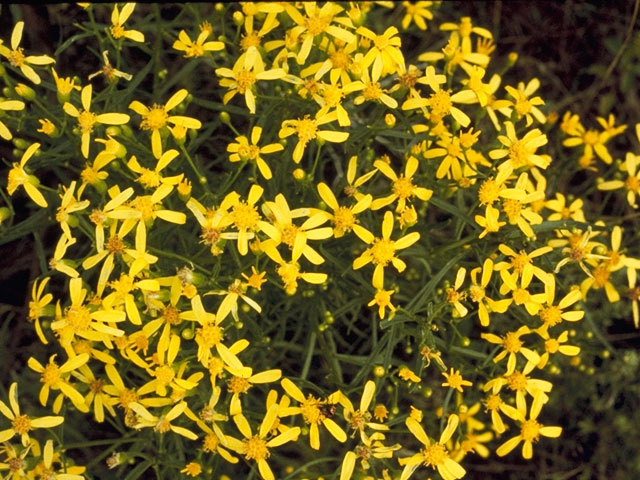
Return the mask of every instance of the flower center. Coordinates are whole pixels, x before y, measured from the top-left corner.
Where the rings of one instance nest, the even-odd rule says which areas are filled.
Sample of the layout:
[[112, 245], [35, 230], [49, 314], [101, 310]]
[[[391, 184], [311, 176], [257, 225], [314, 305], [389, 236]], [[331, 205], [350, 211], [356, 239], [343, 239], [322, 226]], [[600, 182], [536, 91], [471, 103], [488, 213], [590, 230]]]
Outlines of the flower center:
[[313, 15], [305, 19], [305, 26], [307, 30], [311, 35], [315, 36], [320, 34], [324, 32], [329, 25], [330, 21], [330, 17], [315, 15]]
[[250, 439], [243, 441], [244, 447], [243, 452], [247, 460], [252, 460], [260, 461], [268, 458], [270, 454], [265, 441], [257, 435], [253, 435]]
[[123, 26], [118, 24], [119, 25], [111, 25], [110, 29], [112, 36], [116, 39], [122, 38], [125, 34], [125, 30]]
[[469, 290], [469, 292], [471, 299], [475, 302], [479, 302], [483, 299], [485, 298], [485, 289], [482, 287], [478, 285], [472, 285]]
[[241, 201], [233, 207], [232, 216], [232, 220], [235, 226], [240, 230], [255, 230], [260, 219], [260, 215], [255, 207], [243, 201]]
[[366, 100], [377, 100], [381, 98], [383, 91], [378, 82], [370, 82], [366, 84], [366, 85], [363, 91], [363, 95]]
[[119, 405], [123, 408], [127, 409], [130, 403], [137, 402], [138, 398], [137, 393], [133, 390], [125, 388], [120, 394], [118, 398]]
[[113, 235], [108, 239], [106, 246], [107, 251], [114, 254], [120, 254], [125, 250], [125, 245], [121, 238], [117, 235]]
[[12, 428], [20, 435], [26, 434], [31, 428], [31, 422], [28, 416], [23, 414], [15, 417], [12, 421]]
[[236, 376], [232, 376], [228, 383], [228, 387], [230, 392], [237, 394], [243, 394], [248, 392], [252, 385], [247, 378]]
[[256, 31], [244, 36], [241, 41], [241, 46], [242, 50], [247, 51], [251, 46], [258, 48], [261, 42], [261, 38]]
[[166, 433], [170, 431], [171, 429], [170, 423], [169, 421], [165, 419], [161, 419], [156, 425], [153, 430], [159, 433]]
[[526, 389], [527, 383], [528, 378], [522, 373], [517, 371], [512, 374], [506, 377], [508, 385], [511, 390], [518, 391], [523, 391]]
[[452, 105], [451, 99], [449, 93], [444, 90], [440, 90], [430, 96], [429, 101], [429, 106], [431, 110], [432, 118], [432, 122], [437, 123], [443, 117], [450, 112]]
[[100, 379], [96, 379], [91, 382], [89, 387], [91, 392], [95, 394], [100, 393], [102, 390], [104, 385], [104, 381]]
[[389, 45], [389, 39], [382, 35], [376, 36], [373, 41], [375, 48], [376, 48], [381, 51], [388, 47]]
[[330, 61], [334, 69], [347, 69], [350, 64], [350, 58], [348, 54], [343, 51], [345, 50], [339, 49], [330, 55]]
[[444, 446], [440, 443], [436, 443], [422, 450], [423, 461], [425, 466], [430, 466], [435, 467], [442, 464], [448, 456], [447, 452]]
[[163, 309], [162, 313], [162, 317], [168, 324], [173, 325], [178, 325], [182, 322], [179, 316], [179, 310], [174, 307], [170, 305]]
[[518, 114], [522, 116], [530, 112], [532, 108], [532, 106], [528, 99], [523, 95], [519, 95], [519, 96], [515, 103], [515, 109]]
[[594, 280], [593, 286], [596, 290], [605, 286], [605, 284], [609, 282], [610, 272], [605, 266], [599, 266], [593, 270]]
[[522, 343], [519, 339], [516, 333], [510, 332], [505, 335], [503, 342], [504, 347], [508, 352], [517, 353], [522, 348]]
[[91, 132], [96, 122], [97, 115], [91, 112], [87, 111], [82, 111], [78, 117], [78, 123], [82, 132], [84, 133]]
[[394, 241], [382, 239], [376, 239], [371, 249], [371, 253], [373, 258], [372, 260], [373, 264], [385, 266], [394, 258], [395, 249], [394, 248]]
[[77, 332], [86, 330], [90, 326], [91, 318], [89, 310], [85, 306], [79, 305], [81, 306], [72, 306], [67, 309], [67, 319], [70, 326]]
[[525, 441], [534, 442], [538, 440], [539, 436], [540, 425], [535, 419], [530, 419], [523, 422], [521, 426], [521, 435]]
[[516, 169], [527, 165], [528, 161], [528, 153], [526, 147], [523, 142], [519, 141], [515, 141], [509, 148], [509, 157], [513, 164], [514, 169]]
[[240, 94], [244, 94], [247, 90], [251, 89], [251, 88], [256, 81], [256, 77], [255, 73], [243, 67], [236, 75], [236, 82], [238, 85], [237, 89]]
[[161, 177], [156, 171], [148, 169], [143, 167], [140, 177], [136, 180], [148, 188], [154, 188], [159, 186]]
[[352, 212], [348, 207], [340, 206], [334, 214], [333, 220], [336, 230], [343, 232], [350, 231], [356, 222], [356, 218]]
[[545, 349], [548, 353], [553, 354], [555, 354], [559, 349], [560, 344], [559, 343], [557, 339], [549, 338], [551, 339], [546, 340], [545, 343]]
[[513, 199], [505, 199], [503, 202], [503, 209], [508, 217], [510, 222], [515, 222], [520, 215], [522, 208], [522, 204], [520, 201]]
[[166, 365], [163, 365], [156, 368], [154, 374], [156, 378], [159, 383], [166, 386], [174, 379], [175, 373], [171, 367]]
[[599, 135], [597, 131], [593, 130], [588, 130], [584, 135], [583, 140], [585, 144], [594, 146], [598, 141], [599, 139]]
[[219, 440], [215, 434], [207, 434], [204, 439], [203, 446], [203, 450], [206, 452], [215, 452], [219, 444]]
[[22, 48], [18, 48], [16, 49], [11, 51], [9, 54], [8, 58], [12, 66], [19, 67], [21, 67], [24, 63], [25, 57], [23, 53], [23, 49]]
[[201, 339], [204, 345], [209, 348], [213, 347], [222, 341], [222, 336], [223, 328], [210, 324], [208, 324], [203, 327], [199, 329], [197, 335], [199, 339]]
[[[9, 471], [15, 473], [19, 472], [24, 467], [26, 462], [21, 458], [20, 457], [16, 457], [8, 460], [8, 463]], [[20, 478], [20, 476], [17, 477]]]
[[631, 191], [636, 192], [640, 191], [640, 181], [637, 177], [633, 176], [629, 176], [626, 181], [625, 184], [626, 188]]
[[518, 305], [522, 305], [526, 303], [530, 300], [530, 294], [527, 290], [522, 288], [517, 288], [519, 289], [514, 290], [512, 295], [513, 299], [517, 306]]
[[490, 205], [498, 199], [500, 191], [500, 189], [493, 178], [490, 178], [482, 183], [478, 191], [478, 197], [482, 205], [483, 204]]
[[554, 326], [561, 322], [562, 322], [561, 311], [557, 306], [551, 306], [542, 310], [541, 310], [539, 314], [541, 319], [546, 325], [550, 326]]
[[364, 429], [366, 423], [371, 420], [371, 415], [367, 412], [362, 412], [359, 410], [355, 410], [352, 414], [350, 420], [349, 418], [349, 423], [351, 428], [360, 430]]
[[41, 380], [44, 384], [50, 387], [56, 384], [60, 381], [60, 371], [58, 365], [54, 363], [47, 364], [42, 373]]
[[291, 248], [293, 248], [298, 230], [298, 226], [291, 224], [283, 228], [282, 227], [281, 241], [287, 245]]
[[168, 114], [165, 110], [165, 106], [154, 104], [147, 114], [144, 115], [140, 127], [146, 130], [158, 130], [163, 127], [166, 123], [168, 118]]
[[319, 424], [325, 418], [320, 409], [321, 402], [310, 394], [309, 394], [306, 400], [300, 405], [303, 418], [306, 423], [311, 424]]
[[305, 118], [297, 121], [296, 127], [296, 131], [299, 138], [301, 142], [305, 145], [311, 140], [316, 138], [317, 134], [318, 127], [316, 121], [309, 118]]
[[498, 394], [494, 394], [489, 396], [488, 396], [485, 401], [485, 406], [488, 411], [497, 411], [500, 407], [502, 405], [502, 401]]
[[396, 179], [393, 183], [393, 192], [400, 198], [406, 199], [413, 195], [414, 185], [413, 185], [410, 177], [408, 178], [401, 175], [400, 177]]

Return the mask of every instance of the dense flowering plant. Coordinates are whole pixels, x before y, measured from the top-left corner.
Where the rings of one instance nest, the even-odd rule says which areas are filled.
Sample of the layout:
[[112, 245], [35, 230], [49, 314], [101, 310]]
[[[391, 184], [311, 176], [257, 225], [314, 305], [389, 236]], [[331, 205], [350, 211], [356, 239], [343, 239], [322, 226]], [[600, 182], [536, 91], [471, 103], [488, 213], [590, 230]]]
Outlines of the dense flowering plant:
[[[616, 124], [615, 117], [597, 118], [595, 127], [568, 111], [560, 121], [546, 111], [538, 79], [510, 79], [516, 57], [497, 57], [492, 33], [466, 17], [435, 24], [438, 2], [380, 2], [267, 2], [206, 5], [79, 4], [76, 22], [52, 56], [24, 54], [23, 32], [32, 27], [22, 19], [0, 42], [0, 135], [16, 147], [3, 176], [0, 234], [16, 238], [46, 226], [56, 239], [37, 253], [43, 271], [33, 284], [26, 318], [40, 347], [28, 360], [18, 383], [3, 379], [5, 393], [0, 400], [0, 467], [4, 478], [105, 478], [105, 468], [115, 469], [115, 478], [244, 478], [335, 478], [406, 479], [426, 474], [449, 480], [467, 477], [468, 464], [511, 454], [528, 460], [566, 435], [550, 408], [562, 372], [580, 372], [584, 353], [575, 331], [601, 331], [591, 312], [611, 303], [639, 327], [638, 234], [624, 225], [640, 193], [640, 149], [621, 152], [616, 141], [640, 130]], [[585, 180], [623, 206], [600, 216], [561, 180], [578, 171], [596, 172]], [[97, 446], [102, 450], [78, 467], [74, 451]], [[83, 77], [68, 62], [80, 50], [86, 52], [77, 68], [97, 72]], [[429, 32], [430, 44], [418, 43], [411, 32]], [[550, 155], [549, 144], [562, 144], [561, 154]]]

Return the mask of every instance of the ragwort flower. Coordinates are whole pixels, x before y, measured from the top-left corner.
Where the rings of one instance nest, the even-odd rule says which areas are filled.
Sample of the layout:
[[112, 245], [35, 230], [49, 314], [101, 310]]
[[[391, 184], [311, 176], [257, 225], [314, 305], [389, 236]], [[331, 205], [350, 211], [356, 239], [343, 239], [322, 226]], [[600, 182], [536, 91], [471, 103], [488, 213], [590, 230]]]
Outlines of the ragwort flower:
[[32, 56], [25, 56], [21, 47], [19, 46], [21, 41], [25, 22], [21, 21], [16, 23], [11, 36], [11, 50], [0, 43], [0, 55], [4, 56], [9, 61], [11, 65], [20, 69], [24, 76], [31, 80], [34, 84], [39, 85], [41, 81], [40, 77], [30, 65], [40, 66], [55, 63], [54, 59], [46, 55]]

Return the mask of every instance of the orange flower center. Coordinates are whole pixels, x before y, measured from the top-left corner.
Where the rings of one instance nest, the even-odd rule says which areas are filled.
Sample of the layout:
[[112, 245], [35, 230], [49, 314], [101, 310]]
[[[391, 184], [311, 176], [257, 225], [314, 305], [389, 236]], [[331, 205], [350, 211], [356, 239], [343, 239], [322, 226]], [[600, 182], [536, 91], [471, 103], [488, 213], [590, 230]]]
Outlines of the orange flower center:
[[20, 435], [26, 434], [31, 428], [31, 422], [28, 416], [23, 414], [15, 417], [12, 421], [12, 427], [15, 432]]
[[165, 106], [154, 104], [152, 108], [143, 117], [140, 127], [145, 130], [158, 130], [163, 127], [166, 123], [168, 118], [168, 114], [165, 110]]
[[267, 446], [265, 441], [257, 435], [255, 435], [248, 439], [243, 442], [243, 452], [247, 460], [252, 460], [261, 461], [269, 457], [270, 454]]

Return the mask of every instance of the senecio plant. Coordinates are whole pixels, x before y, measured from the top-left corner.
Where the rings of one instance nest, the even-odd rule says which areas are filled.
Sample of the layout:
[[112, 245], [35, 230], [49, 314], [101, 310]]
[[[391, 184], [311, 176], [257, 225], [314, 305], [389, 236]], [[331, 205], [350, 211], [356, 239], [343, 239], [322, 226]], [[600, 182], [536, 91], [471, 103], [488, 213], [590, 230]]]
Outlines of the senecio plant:
[[[56, 238], [38, 249], [42, 275], [32, 285], [28, 316], [38, 348], [14, 379], [4, 379], [0, 407], [0, 472], [10, 479], [172, 478], [353, 479], [465, 478], [465, 463], [506, 456], [528, 460], [562, 440], [561, 418], [547, 409], [564, 372], [580, 374], [584, 356], [576, 332], [603, 330], [593, 313], [612, 304], [638, 326], [637, 233], [624, 231], [624, 216], [638, 207], [640, 156], [630, 150], [621, 161], [611, 143], [627, 131], [612, 116], [586, 128], [576, 114], [546, 113], [538, 79], [506, 80], [518, 56], [498, 57], [492, 33], [466, 17], [434, 24], [437, 2], [381, 2], [269, 2], [205, 5], [78, 4], [77, 19], [51, 57], [31, 49], [26, 41], [29, 22], [17, 21], [0, 42], [0, 135], [15, 146], [3, 178], [2, 236], [13, 238], [47, 228]], [[618, 206], [607, 214], [584, 208], [589, 195], [602, 195]], [[573, 195], [568, 177], [577, 172], [588, 173], [583, 196]], [[71, 51], [93, 75], [60, 66]]]

